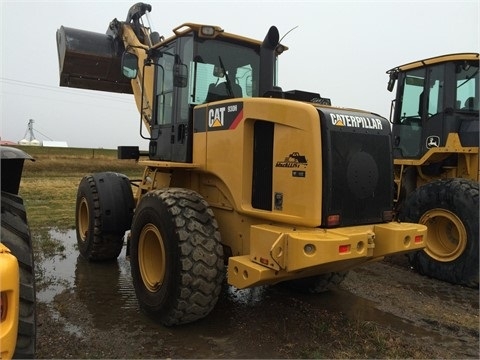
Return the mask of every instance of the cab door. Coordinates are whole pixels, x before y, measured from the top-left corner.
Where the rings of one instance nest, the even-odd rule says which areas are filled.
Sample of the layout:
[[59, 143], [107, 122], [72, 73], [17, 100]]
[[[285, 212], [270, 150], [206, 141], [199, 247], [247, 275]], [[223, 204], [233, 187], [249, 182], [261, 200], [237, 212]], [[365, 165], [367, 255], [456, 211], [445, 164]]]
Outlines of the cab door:
[[152, 160], [172, 161], [172, 145], [175, 139], [174, 136], [174, 95], [173, 68], [175, 59], [174, 50], [174, 43], [168, 48], [162, 51], [162, 55], [156, 63], [155, 70], [154, 109], [154, 115], [152, 121], [151, 134], [151, 138], [149, 146], [149, 153]]
[[189, 72], [189, 64], [191, 63], [192, 41], [191, 37], [179, 38], [161, 50], [155, 68], [154, 117], [151, 132], [152, 136], [149, 148], [150, 158], [154, 160], [184, 162], [191, 162], [191, 136], [192, 110], [189, 104], [189, 88], [188, 84]]

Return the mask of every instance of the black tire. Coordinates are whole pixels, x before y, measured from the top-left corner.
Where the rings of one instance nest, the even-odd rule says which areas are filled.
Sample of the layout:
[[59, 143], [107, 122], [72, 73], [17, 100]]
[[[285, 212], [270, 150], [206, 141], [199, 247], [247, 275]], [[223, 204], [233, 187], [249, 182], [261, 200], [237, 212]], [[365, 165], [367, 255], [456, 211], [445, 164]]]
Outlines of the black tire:
[[76, 230], [78, 247], [82, 256], [91, 261], [112, 260], [118, 257], [122, 249], [125, 232], [130, 228], [134, 209], [134, 199], [129, 179], [124, 175], [112, 172], [107, 172], [84, 176], [80, 183], [77, 192], [76, 207]]
[[444, 281], [477, 288], [479, 283], [479, 183], [464, 179], [448, 179], [446, 180], [437, 180], [421, 187], [407, 197], [400, 214], [400, 219], [405, 221], [422, 223], [428, 226], [426, 246], [424, 250], [409, 254], [409, 259], [412, 266], [421, 274]]
[[36, 313], [35, 308], [36, 304], [34, 262], [32, 243], [31, 236], [27, 220], [25, 208], [22, 199], [16, 195], [1, 191], [1, 242], [10, 249], [11, 253], [16, 257], [19, 265], [20, 277], [20, 303], [18, 328], [18, 332], [14, 358], [33, 358], [35, 354], [36, 342]]
[[332, 272], [329, 273], [303, 278], [285, 281], [286, 282], [281, 283], [290, 289], [298, 292], [303, 293], [316, 294], [325, 292], [339, 285], [345, 278], [348, 272]]
[[186, 189], [171, 188], [149, 192], [140, 201], [133, 220], [130, 243], [131, 271], [134, 288], [141, 309], [165, 326], [169, 326], [192, 322], [202, 318], [209, 314], [217, 303], [225, 273], [223, 253], [218, 226], [213, 213], [206, 202], [196, 192]]

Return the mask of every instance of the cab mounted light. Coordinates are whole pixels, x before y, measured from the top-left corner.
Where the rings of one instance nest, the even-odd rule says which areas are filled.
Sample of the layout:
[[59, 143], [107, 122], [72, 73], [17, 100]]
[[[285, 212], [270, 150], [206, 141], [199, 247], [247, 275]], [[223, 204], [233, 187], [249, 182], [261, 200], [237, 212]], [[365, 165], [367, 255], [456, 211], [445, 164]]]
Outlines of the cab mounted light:
[[176, 36], [182, 36], [189, 32], [193, 31], [197, 33], [200, 38], [214, 38], [220, 33], [224, 31], [221, 27], [217, 26], [207, 25], [201, 25], [193, 23], [185, 23], [172, 29]]
[[276, 47], [275, 50], [276, 55], [280, 55], [281, 54], [286, 50], [287, 50], [287, 47], [279, 43]]
[[200, 30], [201, 35], [205, 37], [213, 37], [215, 34], [215, 28], [211, 26], [202, 26]]

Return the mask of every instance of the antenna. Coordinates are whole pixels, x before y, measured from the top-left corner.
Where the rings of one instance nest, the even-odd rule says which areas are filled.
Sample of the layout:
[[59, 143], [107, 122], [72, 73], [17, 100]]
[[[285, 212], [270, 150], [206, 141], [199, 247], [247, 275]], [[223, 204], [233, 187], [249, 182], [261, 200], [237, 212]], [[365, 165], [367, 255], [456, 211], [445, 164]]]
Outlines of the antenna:
[[288, 34], [294, 30], [299, 27], [298, 25], [296, 26], [291, 29], [286, 33], [285, 34], [279, 41], [280, 44], [281, 42]]

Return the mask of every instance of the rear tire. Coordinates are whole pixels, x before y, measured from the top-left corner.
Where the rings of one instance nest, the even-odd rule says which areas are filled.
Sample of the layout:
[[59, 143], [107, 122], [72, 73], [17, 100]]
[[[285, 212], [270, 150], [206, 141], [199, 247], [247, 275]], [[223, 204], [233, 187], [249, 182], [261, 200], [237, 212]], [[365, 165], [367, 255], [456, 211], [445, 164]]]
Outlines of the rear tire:
[[141, 309], [164, 325], [169, 326], [192, 322], [202, 318], [209, 314], [217, 303], [225, 273], [222, 247], [217, 223], [209, 206], [196, 192], [184, 189], [171, 188], [148, 192], [140, 201], [132, 224], [130, 246], [132, 280]]
[[416, 222], [427, 225], [428, 229], [426, 246], [424, 250], [409, 254], [410, 263], [419, 273], [448, 282], [477, 288], [479, 284], [479, 187], [478, 183], [464, 179], [448, 179], [434, 181], [419, 188], [407, 198], [400, 214], [400, 219], [411, 222]]
[[18, 324], [18, 332], [15, 352], [13, 358], [33, 358], [35, 354], [36, 342], [36, 316], [35, 307], [36, 303], [35, 286], [34, 260], [31, 236], [27, 220], [25, 208], [22, 199], [16, 195], [2, 191], [1, 196], [1, 242], [8, 247], [11, 252], [17, 259], [19, 265], [20, 279], [20, 304]]
[[78, 247], [80, 252], [86, 259], [95, 261], [116, 259], [121, 252], [125, 233], [130, 227], [134, 209], [134, 200], [130, 183], [126, 175], [110, 172], [106, 172], [85, 176], [80, 182], [77, 193], [76, 208], [76, 230]]

